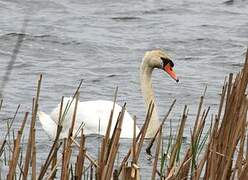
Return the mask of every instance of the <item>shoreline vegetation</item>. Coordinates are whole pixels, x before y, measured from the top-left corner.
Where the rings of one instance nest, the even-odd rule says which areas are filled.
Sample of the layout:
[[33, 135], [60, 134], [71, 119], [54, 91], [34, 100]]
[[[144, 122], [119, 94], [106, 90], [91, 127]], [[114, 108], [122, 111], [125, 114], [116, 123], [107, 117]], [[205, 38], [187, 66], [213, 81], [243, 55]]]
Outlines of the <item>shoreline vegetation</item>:
[[[6, 166], [7, 172], [3, 172], [0, 168], [0, 178], [7, 179], [60, 179], [64, 180], [71, 179], [87, 179], [108, 180], [112, 179], [131, 180], [139, 180], [142, 172], [142, 166], [139, 162], [141, 150], [146, 148], [146, 152], [153, 157], [152, 170], [151, 176], [146, 179], [176, 180], [189, 179], [197, 180], [202, 178], [207, 180], [248, 179], [248, 149], [247, 118], [248, 100], [247, 96], [248, 70], [248, 50], [243, 68], [237, 75], [229, 74], [223, 85], [217, 114], [209, 114], [210, 107], [204, 108], [205, 92], [201, 95], [194, 125], [191, 130], [191, 137], [190, 144], [187, 148], [182, 150], [183, 134], [189, 111], [188, 107], [185, 105], [176, 133], [172, 132], [172, 129], [167, 127], [171, 133], [168, 139], [163, 140], [164, 124], [175, 104], [176, 100], [173, 101], [158, 129], [155, 137], [149, 140], [149, 143], [144, 143], [145, 136], [154, 106], [153, 102], [150, 103], [144, 123], [139, 134], [134, 133], [133, 139], [130, 139], [131, 145], [125, 156], [116, 167], [118, 152], [120, 145], [120, 136], [124, 112], [126, 104], [123, 105], [122, 110], [119, 114], [116, 124], [112, 124], [113, 109], [110, 114], [108, 127], [105, 135], [101, 140], [97, 158], [93, 158], [87, 150], [86, 143], [87, 139], [83, 133], [84, 128], [78, 129], [77, 132], [82, 132], [80, 137], [73, 136], [74, 124], [76, 116], [77, 103], [80, 95], [79, 91], [82, 81], [79, 85], [73, 97], [76, 100], [72, 122], [67, 138], [59, 141], [59, 136], [62, 128], [61, 123], [70, 105], [69, 103], [62, 113], [63, 97], [62, 97], [56, 137], [52, 144], [47, 157], [40, 167], [37, 166], [36, 133], [36, 122], [39, 103], [40, 90], [42, 82], [42, 74], [38, 80], [36, 95], [32, 100], [32, 111], [25, 113], [22, 123], [17, 132], [13, 132], [12, 126], [15, 120], [15, 117], [18, 112], [19, 105], [13, 119], [9, 121], [5, 136], [0, 139], [0, 166]], [[211, 124], [208, 129], [204, 129], [207, 117], [211, 118]], [[29, 133], [27, 142], [22, 141], [24, 130]], [[112, 135], [110, 135], [111, 126], [115, 127]], [[117, 88], [114, 95], [114, 102], [116, 101], [117, 93]], [[3, 100], [0, 103], [0, 111], [1, 111]], [[73, 154], [77, 154], [75, 158], [72, 158]], [[136, 126], [136, 121], [131, 126]], [[29, 122], [30, 126], [26, 127]]]

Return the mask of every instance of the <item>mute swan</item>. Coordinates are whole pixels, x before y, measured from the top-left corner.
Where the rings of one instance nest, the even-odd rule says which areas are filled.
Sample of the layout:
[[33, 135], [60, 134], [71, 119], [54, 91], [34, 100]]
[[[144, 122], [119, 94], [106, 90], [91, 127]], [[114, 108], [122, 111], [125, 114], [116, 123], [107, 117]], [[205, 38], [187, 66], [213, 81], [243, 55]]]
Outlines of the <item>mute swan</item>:
[[[75, 129], [74, 134], [83, 121], [84, 124], [84, 134], [97, 134], [104, 135], [107, 127], [110, 114], [111, 110], [113, 106], [113, 101], [108, 101], [99, 100], [93, 101], [78, 102], [76, 118], [74, 129]], [[167, 54], [161, 50], [153, 50], [151, 51], [147, 51], [144, 56], [140, 68], [140, 75], [141, 91], [145, 101], [146, 108], [148, 109], [149, 104], [151, 101], [155, 102], [154, 93], [153, 93], [151, 76], [154, 68], [162, 69], [170, 75], [174, 80], [179, 81], [175, 73], [172, 69], [174, 65]], [[38, 112], [39, 119], [43, 128], [52, 139], [54, 139], [56, 135], [58, 116], [60, 108], [60, 104], [52, 111], [50, 116], [42, 112]], [[133, 120], [130, 114], [126, 110], [125, 112], [122, 127], [121, 138], [133, 138]], [[64, 138], [68, 136], [68, 132], [71, 125], [72, 117], [74, 109], [75, 104], [75, 100], [74, 100], [65, 116], [63, 123], [63, 129], [60, 135], [60, 138]], [[146, 138], [152, 138], [160, 124], [158, 120], [157, 109], [156, 104], [147, 130]], [[115, 103], [111, 132], [112, 133], [119, 113], [122, 107]], [[67, 103], [72, 101], [72, 98], [64, 98], [63, 111], [64, 111]], [[136, 125], [136, 131], [138, 134], [139, 130]]]

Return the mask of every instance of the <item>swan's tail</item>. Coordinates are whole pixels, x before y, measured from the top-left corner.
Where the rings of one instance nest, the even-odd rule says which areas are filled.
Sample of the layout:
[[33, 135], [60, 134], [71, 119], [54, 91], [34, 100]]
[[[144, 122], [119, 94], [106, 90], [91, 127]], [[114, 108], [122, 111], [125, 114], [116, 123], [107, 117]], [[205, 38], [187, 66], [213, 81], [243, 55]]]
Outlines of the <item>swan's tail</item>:
[[42, 127], [45, 131], [50, 137], [50, 138], [55, 139], [57, 130], [57, 124], [52, 120], [50, 116], [43, 112], [39, 111], [38, 114], [39, 119], [42, 126]]

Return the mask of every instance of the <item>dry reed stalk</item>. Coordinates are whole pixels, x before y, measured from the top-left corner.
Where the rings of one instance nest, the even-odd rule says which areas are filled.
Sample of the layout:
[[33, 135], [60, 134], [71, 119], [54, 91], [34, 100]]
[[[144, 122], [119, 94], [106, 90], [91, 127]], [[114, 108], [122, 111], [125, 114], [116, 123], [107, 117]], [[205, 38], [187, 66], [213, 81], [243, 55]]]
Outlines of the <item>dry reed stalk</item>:
[[136, 159], [135, 160], [137, 148], [136, 147], [136, 116], [133, 116], [133, 121], [134, 119], [133, 123], [134, 121], [133, 128], [133, 134], [132, 149], [132, 163], [136, 163], [134, 164], [138, 163], [135, 161]]
[[[55, 149], [52, 156], [54, 158], [51, 158], [51, 171], [53, 171], [53, 173], [52, 173], [50, 178], [48, 179], [52, 179], [51, 180], [55, 178], [56, 174], [57, 170], [56, 172], [57, 157], [57, 153], [58, 151], [60, 146], [58, 144], [58, 140], [63, 127], [61, 123], [62, 122], [61, 117], [62, 119], [62, 113], [64, 100], [64, 96], [62, 96], [60, 107], [58, 122], [56, 136], [54, 141], [54, 145], [52, 145], [56, 148]], [[53, 150], [53, 146], [51, 149], [51, 151]], [[51, 152], [49, 153], [50, 155], [51, 153]], [[55, 169], [54, 171], [52, 170]], [[48, 157], [47, 159], [49, 159]]]
[[162, 127], [163, 127], [164, 124], [173, 108], [176, 102], [176, 98], [172, 103], [167, 113], [163, 119], [160, 125], [160, 126], [156, 132], [154, 136], [151, 140], [149, 144], [146, 149], [146, 151], [150, 156], [151, 154], [151, 149], [158, 133], [159, 133], [159, 129]]
[[[151, 102], [149, 105], [146, 116], [145, 122], [142, 127], [139, 133], [136, 138], [136, 143], [138, 143], [138, 148], [141, 145], [140, 140], [141, 140], [141, 136], [143, 136], [142, 140], [143, 139], [144, 141], [144, 139], [149, 122], [150, 122], [150, 118], [151, 118], [154, 107], [154, 103]], [[118, 176], [119, 176], [122, 170], [122, 169], [126, 163], [129, 158], [130, 155], [132, 150], [132, 147], [131, 147], [124, 158], [123, 159], [120, 166], [118, 170]], [[138, 159], [137, 156], [139, 156], [139, 153], [137, 155], [138, 150], [137, 148], [136, 154], [136, 158], [135, 156], [134, 160]], [[142, 149], [140, 147], [140, 150], [139, 151]]]
[[216, 149], [217, 147], [216, 142], [218, 130], [219, 119], [218, 119], [216, 115], [215, 119], [215, 123], [213, 127], [212, 134], [210, 137], [208, 148], [206, 151], [208, 151], [208, 156], [205, 158], [207, 158], [206, 167], [204, 178], [207, 179], [214, 179], [214, 177], [216, 169], [216, 165], [217, 165], [215, 161], [216, 159], [217, 154], [216, 151], [217, 151]]
[[[192, 165], [191, 170], [192, 171], [197, 168], [196, 167], [196, 159], [197, 147], [199, 143], [200, 139], [200, 136], [203, 130], [205, 123], [205, 121], [210, 109], [210, 107], [206, 110], [204, 110], [201, 116], [202, 107], [204, 100], [206, 91], [206, 87], [203, 94], [200, 98], [199, 106], [198, 109], [194, 126], [194, 130], [191, 135], [191, 144], [189, 148], [187, 149], [184, 157], [182, 162], [180, 163], [178, 168], [176, 170], [176, 167], [172, 166], [173, 171], [171, 169], [170, 173], [167, 168], [167, 178], [170, 179], [183, 179], [187, 178], [190, 170], [190, 164]], [[181, 131], [181, 133], [178, 133], [176, 142], [173, 147], [172, 150], [170, 158], [170, 162], [171, 164], [175, 164], [175, 154], [178, 154], [178, 150], [180, 149], [181, 144], [180, 140], [178, 144], [177, 143], [180, 138], [180, 136], [182, 136], [182, 132], [184, 128], [185, 121], [187, 119], [183, 120], [181, 120], [179, 131]], [[182, 117], [187, 118], [186, 111], [184, 108], [184, 112]], [[178, 146], [177, 147], [177, 148], [174, 147]], [[195, 177], [194, 175], [193, 178]]]
[[[191, 141], [190, 148], [188, 149], [183, 161], [182, 162], [179, 168], [176, 176], [178, 180], [179, 179], [184, 178], [188, 176], [190, 168], [190, 161], [191, 163], [191, 173], [193, 176], [193, 172], [196, 168], [197, 169], [196, 161], [196, 157], [201, 136], [199, 135], [202, 133], [205, 123], [206, 118], [210, 109], [209, 107], [206, 112], [204, 109], [201, 119], [200, 117], [199, 119], [200, 115], [196, 119], [194, 127], [196, 127], [196, 130], [195, 128], [193, 133], [192, 131], [191, 137]], [[198, 111], [200, 113], [203, 101], [202, 97], [201, 99]], [[196, 175], [192, 177], [194, 178], [197, 174], [194, 174]], [[195, 173], [197, 173], [196, 170]]]
[[[53, 153], [53, 156], [51, 158], [54, 162], [56, 158], [56, 165], [55, 163], [51, 170], [51, 172], [44, 178], [47, 179], [51, 179], [55, 178], [56, 173], [58, 164], [62, 161], [62, 155], [57, 158], [57, 153], [61, 146], [62, 146], [63, 142], [59, 142], [57, 146], [56, 145], [55, 153]], [[43, 169], [43, 165], [42, 164], [41, 169]]]
[[93, 171], [94, 172], [93, 166], [91, 164], [90, 169], [90, 180], [93, 180], [94, 175]]
[[[244, 158], [247, 159], [248, 159], [248, 135], [246, 135], [246, 152], [244, 154]], [[248, 113], [248, 112], [247, 111], [247, 113]]]
[[[59, 114], [58, 124], [57, 127], [56, 136], [52, 146], [49, 152], [46, 160], [40, 171], [40, 173], [38, 177], [39, 180], [41, 180], [45, 174], [45, 173], [47, 170], [51, 162], [53, 162], [52, 168], [55, 167], [57, 152], [58, 151], [60, 146], [58, 146], [59, 137], [63, 127], [62, 127], [61, 123], [62, 113], [64, 98], [65, 97], [62, 97], [61, 102]], [[54, 173], [51, 178], [55, 176], [55, 173]]]
[[115, 107], [117, 97], [118, 87], [116, 87], [114, 94], [113, 102], [113, 106], [111, 111], [109, 119], [108, 124], [105, 135], [103, 138], [101, 145], [98, 159], [99, 159], [98, 165], [99, 163], [99, 168], [97, 168], [97, 179], [100, 179], [100, 175], [104, 172], [102, 172], [107, 161], [108, 154], [110, 150], [109, 151], [110, 138], [109, 140], [110, 134], [112, 123], [113, 115]]
[[[6, 144], [8, 145], [8, 150], [10, 153], [8, 153], [9, 158], [8, 156], [9, 161], [10, 159], [11, 154], [12, 152], [13, 154], [13, 149], [11, 145], [11, 144], [15, 144], [13, 143], [12, 143], [10, 135], [11, 128], [15, 119], [16, 116], [19, 110], [20, 106], [19, 104], [17, 108], [17, 109], [13, 118], [12, 120], [10, 117], [10, 122], [8, 118], [7, 125], [7, 134], [6, 132], [4, 140], [6, 140]], [[12, 129], [12, 136], [13, 142], [15, 138], [14, 136], [14, 132]], [[5, 154], [5, 151], [4, 152]]]
[[[140, 178], [140, 169], [138, 165], [137, 164], [136, 153], [137, 149], [136, 144], [136, 116], [133, 116], [134, 123], [133, 126], [133, 132], [132, 149], [132, 157], [131, 166], [127, 166], [129, 165], [126, 163], [123, 168], [121, 175], [121, 179], [126, 180], [139, 180]], [[117, 175], [115, 178], [118, 179], [118, 172]], [[114, 175], [116, 175], [115, 173]]]
[[62, 161], [61, 174], [61, 179], [64, 180], [68, 177], [64, 177], [67, 176], [68, 172], [68, 168], [69, 168], [68, 166], [67, 159], [66, 159], [68, 155], [65, 153], [68, 153], [67, 150], [68, 152], [67, 147], [68, 139], [64, 138], [63, 145]]
[[[202, 169], [206, 160], [207, 159], [202, 160], [197, 167], [196, 162], [196, 153], [197, 147], [199, 143], [200, 139], [199, 139], [204, 127], [206, 118], [209, 112], [210, 108], [210, 107], [206, 110], [204, 110], [200, 118], [201, 111], [205, 95], [206, 91], [206, 87], [205, 90], [203, 94], [200, 98], [199, 106], [198, 109], [194, 126], [194, 130], [193, 130], [191, 138], [191, 143], [190, 147], [186, 152], [185, 156], [178, 169], [176, 173], [174, 175], [173, 171], [169, 172], [169, 175], [167, 175], [168, 180], [169, 179], [177, 178], [175, 179], [187, 179], [190, 168], [190, 164], [192, 164], [191, 170], [193, 174], [193, 170], [194, 172], [194, 176], [191, 178], [195, 179], [199, 178]], [[209, 151], [205, 151], [204, 156], [205, 158], [207, 155], [207, 153], [205, 153]], [[169, 176], [170, 174], [170, 178]]]
[[244, 150], [245, 152], [245, 142], [246, 138], [247, 124], [246, 120], [245, 120], [247, 116], [248, 103], [248, 99], [247, 99], [244, 101], [243, 110], [242, 109], [240, 110], [244, 113], [241, 113], [241, 117], [238, 118], [243, 119], [244, 119], [242, 127], [242, 129], [240, 137], [240, 143], [239, 148], [238, 155], [235, 167], [238, 169], [238, 176], [239, 178], [242, 170], [243, 160], [245, 155]]
[[[31, 161], [32, 171], [32, 179], [36, 179], [36, 151], [35, 147], [36, 149], [35, 142], [35, 125], [33, 129], [32, 128], [31, 141], [31, 154], [32, 152], [31, 156], [31, 160], [29, 161]], [[34, 116], [35, 110], [35, 103], [36, 103], [34, 98], [33, 97], [32, 108], [32, 116]]]
[[[198, 177], [197, 171], [195, 171], [195, 175], [193, 176], [193, 171], [197, 169], [196, 161], [197, 147], [201, 138], [200, 135], [202, 133], [205, 123], [205, 121], [208, 115], [210, 108], [209, 106], [206, 112], [206, 110], [203, 111], [202, 116], [201, 113], [202, 109], [202, 105], [203, 105], [207, 88], [207, 86], [206, 86], [203, 94], [200, 98], [200, 100], [197, 113], [195, 122], [193, 132], [191, 136], [191, 147], [188, 152], [187, 157], [185, 157], [184, 161], [188, 161], [187, 160], [189, 157], [191, 160], [191, 174], [193, 177], [193, 180], [197, 175]], [[187, 177], [188, 174], [190, 169], [190, 165], [188, 162], [187, 166], [184, 166], [184, 172], [185, 173], [181, 174], [181, 178], [183, 177]], [[200, 117], [201, 116], [201, 119]]]
[[[127, 154], [124, 158], [119, 168], [118, 172], [118, 176], [122, 173], [122, 177], [127, 178], [129, 175], [129, 168], [131, 171], [131, 173], [129, 178], [132, 178], [133, 171], [135, 171], [135, 178], [137, 179], [141, 178], [139, 176], [139, 168], [135, 168], [135, 170], [131, 170], [136, 166], [138, 167], [136, 164], [138, 160], [144, 140], [149, 123], [152, 115], [152, 113], [154, 109], [154, 104], [152, 101], [149, 105], [149, 107], [146, 116], [145, 122], [136, 139], [137, 148], [136, 146], [135, 151], [136, 149], [135, 155], [132, 159], [133, 162], [136, 162], [134, 163], [132, 163], [132, 167], [128, 167], [127, 165], [127, 161], [133, 149], [132, 146], [129, 150]], [[123, 168], [125, 168], [127, 171], [122, 172]]]
[[222, 96], [220, 105], [220, 109], [222, 108], [223, 98], [226, 94], [226, 101], [224, 114], [221, 122], [220, 127], [218, 127], [220, 116], [221, 109], [216, 117], [217, 126], [215, 125], [212, 138], [210, 140], [210, 144], [208, 149], [209, 153], [206, 164], [205, 179], [227, 179], [234, 178], [236, 171], [232, 171], [232, 166], [234, 162], [233, 157], [237, 146], [240, 142], [240, 150], [237, 159], [235, 159], [236, 165], [234, 166], [238, 168], [238, 177], [245, 177], [242, 171], [243, 152], [246, 129], [247, 119], [246, 120], [247, 112], [247, 98], [245, 92], [247, 88], [248, 78], [248, 51], [247, 51], [245, 64], [243, 69], [241, 73], [237, 75], [233, 83], [233, 76], [234, 75], [230, 74], [229, 79], [228, 86], [225, 85], [222, 92]]
[[76, 102], [75, 103], [73, 115], [70, 129], [69, 130], [68, 137], [66, 141], [65, 142], [63, 156], [62, 166], [61, 177], [62, 180], [68, 180], [69, 178], [69, 165], [72, 151], [71, 147], [72, 141], [71, 137], [73, 137], [74, 128], [76, 117], [77, 109], [79, 98], [79, 91], [77, 91], [75, 98], [76, 98]]
[[56, 176], [57, 169], [56, 168], [58, 161], [57, 154], [58, 156], [58, 151], [62, 143], [58, 144], [57, 144], [54, 151], [53, 156], [51, 159], [52, 159], [51, 166], [51, 172], [52, 172], [50, 177], [48, 178], [51, 180], [53, 180]]
[[[245, 128], [244, 124], [245, 124], [244, 120], [246, 120], [243, 118], [241, 119], [238, 117], [242, 116], [241, 106], [245, 103], [245, 99], [246, 99], [244, 95], [245, 91], [244, 86], [247, 87], [247, 81], [245, 86], [244, 83], [246, 82], [242, 83], [245, 75], [247, 80], [248, 74], [248, 68], [247, 66], [247, 71], [242, 74], [243, 75], [240, 81], [241, 81], [239, 84], [239, 92], [237, 92], [237, 101], [235, 98], [234, 101], [234, 107], [236, 104], [236, 108], [235, 108], [237, 111], [230, 115], [234, 119], [232, 120], [236, 120], [237, 126], [236, 125], [237, 129], [235, 127], [234, 131], [231, 131], [230, 129], [229, 137], [230, 137], [227, 142], [228, 144], [232, 144], [231, 145], [230, 149], [227, 145], [226, 151], [227, 155], [227, 165], [225, 165], [225, 168], [222, 177], [223, 180], [227, 178], [229, 173], [232, 162], [231, 161], [234, 152], [236, 147], [237, 143], [242, 135], [242, 133], [240, 136], [240, 132], [244, 132], [243, 128]], [[232, 121], [233, 123], [229, 123], [234, 125], [234, 122], [235, 121]], [[233, 104], [231, 104], [229, 105], [233, 107]], [[233, 127], [232, 125], [230, 128]]]
[[[203, 157], [198, 165], [196, 163], [196, 153], [193, 153], [192, 156], [192, 171], [191, 175], [193, 176], [192, 178], [193, 180], [198, 179], [199, 179], [204, 165], [207, 159], [206, 159], [208, 155], [209, 150], [207, 150], [203, 153]], [[198, 127], [195, 132], [196, 132], [194, 137], [192, 137], [192, 142], [190, 143], [194, 144], [195, 147], [197, 147], [197, 145], [199, 142], [201, 137], [200, 134], [202, 134], [203, 129], [205, 125], [206, 118], [208, 115], [210, 108], [209, 106], [205, 114], [204, 112], [203, 114]], [[208, 145], [205, 147], [209, 147], [209, 143]], [[211, 127], [210, 125], [210, 129], [211, 131]]]
[[197, 114], [194, 127], [193, 130], [193, 137], [197, 136], [195, 135], [196, 133], [196, 129], [200, 129], [198, 128], [199, 124], [199, 121], [202, 108], [202, 106], [204, 101], [205, 93], [206, 95], [207, 86], [206, 86], [203, 94], [200, 98], [200, 101]]
[[0, 157], [1, 157], [4, 151], [4, 148], [7, 141], [5, 139], [2, 143], [0, 150]]
[[[222, 91], [218, 113], [215, 117], [215, 120], [210, 137], [209, 138], [209, 142], [198, 165], [193, 169], [194, 173], [193, 179], [200, 179], [204, 165], [205, 167], [204, 179], [208, 180], [209, 179], [223, 179], [221, 180], [230, 179], [234, 179], [237, 171], [238, 179], [243, 179], [248, 178], [244, 170], [248, 171], [247, 162], [244, 158], [244, 144], [246, 136], [247, 116], [248, 102], [245, 92], [247, 88], [248, 76], [248, 51], [246, 57], [246, 62], [243, 69], [241, 73], [237, 75], [233, 84], [233, 75], [230, 73], [228, 85], [225, 81]], [[192, 141], [195, 141], [195, 137], [197, 137], [201, 133], [205, 122], [205, 118], [209, 110], [203, 113], [201, 123], [194, 123], [199, 124], [201, 128], [194, 128], [194, 132], [192, 137]], [[188, 149], [186, 157], [182, 164], [186, 163], [185, 159], [194, 158]], [[178, 179], [183, 179], [182, 173], [184, 170], [184, 168], [180, 168], [179, 174], [181, 175]], [[221, 114], [223, 108], [225, 108], [223, 116], [220, 122]], [[237, 152], [237, 158], [233, 159], [234, 153]], [[237, 151], [237, 146], [239, 143], [239, 151]], [[225, 98], [227, 100], [224, 107], [224, 102]], [[187, 178], [186, 174], [183, 176]], [[233, 170], [233, 164], [235, 165]]]
[[162, 125], [159, 130], [159, 133], [157, 137], [157, 143], [155, 157], [153, 164], [153, 168], [152, 175], [151, 179], [154, 180], [155, 180], [156, 176], [157, 168], [157, 164], [159, 157], [160, 148], [162, 140]]
[[18, 161], [20, 153], [20, 145], [21, 139], [23, 132], [26, 122], [28, 115], [28, 111], [27, 113], [26, 111], [25, 116], [20, 129], [19, 129], [17, 137], [14, 142], [14, 148], [12, 156], [12, 160], [10, 160], [11, 163], [9, 165], [9, 171], [7, 177], [8, 180], [10, 180], [14, 179], [15, 175], [16, 168]]
[[113, 132], [112, 137], [110, 141], [109, 152], [107, 159], [106, 164], [103, 169], [101, 179], [103, 180], [107, 180], [111, 179], [113, 171], [113, 168], [115, 160], [120, 143], [119, 142], [121, 133], [121, 129], [123, 121], [125, 110], [125, 104], [124, 104], [117, 120], [115, 128]]
[[82, 174], [84, 166], [85, 150], [86, 152], [85, 147], [85, 137], [83, 133], [83, 128], [81, 131], [81, 135], [80, 144], [79, 151], [75, 165], [75, 179], [82, 179]]
[[[194, 177], [193, 175], [192, 180], [199, 180], [201, 178], [201, 174], [204, 166], [207, 160], [208, 154], [209, 156], [209, 152], [207, 149], [204, 153], [204, 154], [196, 169], [195, 170]], [[208, 146], [207, 144], [207, 148], [208, 150]]]
[[[192, 168], [197, 168], [196, 165], [196, 154], [198, 153], [194, 151], [194, 148], [197, 152], [198, 149], [198, 146], [201, 139], [200, 139], [205, 125], [206, 119], [210, 110], [210, 107], [208, 107], [208, 109], [203, 111], [201, 119], [195, 122], [195, 124], [198, 123], [198, 127], [197, 125], [196, 128], [191, 138], [192, 139], [191, 144], [191, 148], [193, 149], [191, 149], [193, 153], [192, 154]], [[211, 130], [211, 127], [210, 128]]]
[[195, 124], [193, 130], [193, 138], [198, 135], [195, 134], [197, 133], [196, 130], [200, 128], [197, 127], [201, 124], [199, 122], [201, 113], [202, 107], [204, 100], [207, 89], [207, 86], [206, 86], [203, 94], [200, 98], [200, 101], [196, 117]]
[[32, 137], [34, 137], [33, 133], [35, 132], [33, 130], [35, 126], [36, 115], [37, 117], [38, 105], [39, 97], [41, 85], [42, 77], [42, 75], [40, 75], [38, 82], [36, 98], [35, 99], [34, 109], [32, 113], [32, 117], [31, 122], [29, 135], [27, 148], [25, 158], [24, 171], [23, 175], [23, 179], [26, 180], [28, 176], [29, 165], [32, 151], [33, 143], [34, 145], [35, 141]]
[[113, 104], [112, 111], [111, 111], [109, 120], [105, 135], [106, 140], [108, 140], [110, 136], [110, 132], [112, 124], [113, 115], [115, 107], [117, 96], [118, 91], [118, 87], [117, 86], [114, 93]]
[[[197, 145], [199, 142], [200, 135], [203, 130], [205, 123], [206, 118], [208, 114], [210, 108], [208, 108], [207, 111], [204, 111], [201, 118], [199, 118], [200, 116], [199, 114], [198, 118], [200, 119], [196, 120], [195, 123], [194, 127], [196, 127], [194, 137], [192, 132], [191, 143], [190, 147], [186, 152], [184, 159], [181, 163], [176, 173], [174, 175], [173, 171], [169, 172], [169, 175], [167, 175], [168, 178], [170, 174], [170, 178], [167, 179], [171, 179], [175, 178], [179, 180], [180, 179], [187, 179], [189, 173], [190, 167], [190, 163], [194, 163], [191, 165], [193, 165], [191, 171], [194, 171], [194, 175], [192, 178], [192, 179], [196, 179], [200, 176], [201, 172], [202, 169], [206, 159], [202, 160], [198, 166], [196, 166], [196, 153], [194, 149], [198, 150], [197, 149]], [[202, 106], [202, 101], [201, 99], [199, 107], [200, 106]], [[174, 170], [176, 169], [174, 168], [173, 168]], [[199, 108], [198, 111], [199, 113]]]
[[[121, 174], [121, 178], [119, 179], [124, 180], [140, 180], [140, 169], [137, 165], [133, 164], [131, 165], [133, 166], [128, 166], [126, 163], [124, 166]], [[118, 175], [114, 178], [118, 179]], [[135, 175], [134, 173], [135, 171]]]
[[176, 138], [176, 141], [172, 148], [171, 155], [169, 162], [168, 168], [167, 169], [167, 173], [171, 173], [169, 172], [174, 169], [176, 157], [179, 151], [181, 144], [182, 140], [183, 132], [185, 126], [186, 118], [187, 120], [188, 110], [186, 105], [184, 108], [184, 109], [180, 125]]
[[[10, 144], [11, 144], [10, 139], [10, 131], [17, 115], [19, 111], [20, 107], [20, 103], [17, 108], [13, 117], [10, 122], [8, 120], [7, 123], [7, 132], [4, 137], [4, 141], [3, 143], [4, 145], [7, 144], [12, 154], [13, 152], [12, 148]], [[1, 148], [1, 149], [5, 147], [4, 146], [2, 147]]]
[[63, 154], [63, 158], [64, 157], [62, 162], [63, 166], [62, 164], [61, 179], [64, 180], [68, 180], [69, 178], [69, 167], [70, 159], [72, 152], [71, 145], [70, 147], [71, 140], [67, 139], [66, 140], [64, 143], [65, 143]]
[[[185, 156], [179, 167], [177, 171], [177, 173], [173, 174], [173, 171], [170, 172], [168, 176], [167, 174], [167, 177], [174, 178], [179, 180], [181, 179], [185, 179], [186, 176], [187, 178], [190, 170], [190, 164], [192, 160], [191, 156], [192, 156], [191, 152], [192, 154], [190, 147], [186, 152]], [[175, 167], [174, 168], [175, 170]]]
[[220, 102], [218, 113], [217, 119], [220, 120], [223, 107], [224, 103], [227, 90], [228, 86], [228, 83], [225, 81], [223, 86], [222, 89], [221, 97]]
[[74, 127], [76, 119], [77, 109], [79, 98], [79, 93], [80, 95], [79, 90], [76, 94], [75, 99], [76, 97], [76, 100], [73, 114], [71, 126], [69, 130], [68, 137], [68, 139], [70, 143], [69, 142], [68, 146], [71, 145], [71, 141], [70, 137], [73, 137]]
[[142, 148], [145, 137], [147, 131], [148, 125], [149, 127], [150, 119], [151, 119], [154, 108], [154, 106], [155, 106], [153, 102], [149, 105], [149, 106], [147, 115], [146, 120], [144, 124], [144, 128], [142, 128], [141, 138], [140, 136], [137, 146], [137, 150], [135, 154], [136, 156], [134, 157], [134, 161], [137, 162], [141, 151], [141, 147]]
[[[92, 165], [97, 168], [100, 166], [97, 164], [97, 160], [94, 160], [90, 154], [86, 151], [85, 150], [85, 155], [84, 153], [85, 158], [89, 160]], [[80, 148], [80, 144], [72, 137], [71, 138], [72, 142], [79, 148]]]
[[[236, 169], [238, 170], [237, 174], [239, 178], [240, 176], [242, 171], [242, 167], [244, 150], [245, 138], [246, 126], [244, 123], [243, 126], [245, 128], [242, 128], [241, 137], [239, 149], [237, 158], [235, 166], [235, 170]], [[244, 116], [243, 118], [245, 118]], [[243, 122], [245, 122], [244, 120]]]
[[248, 165], [246, 162], [245, 166], [242, 171], [239, 178], [241, 180], [247, 180], [248, 178], [248, 172], [247, 174], [248, 170]]
[[36, 179], [36, 151], [35, 136], [35, 128], [33, 129], [32, 138], [32, 143], [33, 141], [32, 146], [32, 156], [31, 160], [32, 168], [32, 179]]

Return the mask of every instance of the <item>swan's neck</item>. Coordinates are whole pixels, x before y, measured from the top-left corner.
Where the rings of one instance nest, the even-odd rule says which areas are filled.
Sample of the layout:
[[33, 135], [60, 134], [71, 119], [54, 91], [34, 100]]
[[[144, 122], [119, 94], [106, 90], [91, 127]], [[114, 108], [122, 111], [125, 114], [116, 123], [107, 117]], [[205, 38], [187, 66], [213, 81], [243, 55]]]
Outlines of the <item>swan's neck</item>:
[[147, 59], [144, 58], [141, 65], [140, 70], [140, 76], [141, 88], [142, 94], [144, 98], [146, 107], [146, 111], [148, 111], [148, 109], [150, 102], [154, 102], [154, 108], [150, 121], [149, 125], [147, 130], [146, 137], [147, 138], [153, 137], [156, 131], [159, 126], [158, 116], [156, 103], [155, 102], [154, 92], [153, 92], [151, 76], [152, 74], [153, 68], [149, 66], [147, 62], [148, 62]]

